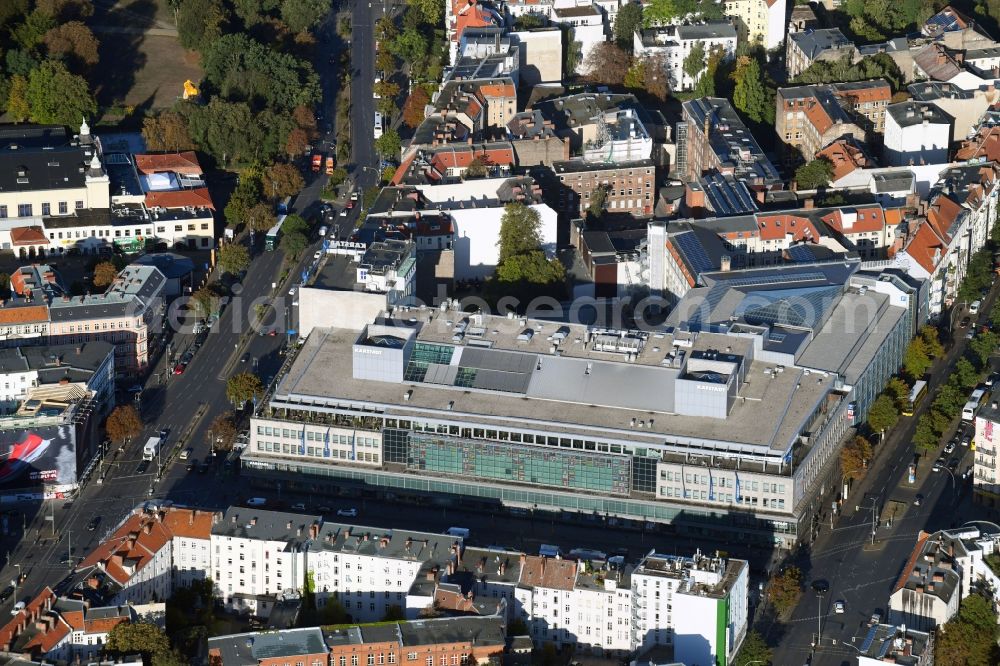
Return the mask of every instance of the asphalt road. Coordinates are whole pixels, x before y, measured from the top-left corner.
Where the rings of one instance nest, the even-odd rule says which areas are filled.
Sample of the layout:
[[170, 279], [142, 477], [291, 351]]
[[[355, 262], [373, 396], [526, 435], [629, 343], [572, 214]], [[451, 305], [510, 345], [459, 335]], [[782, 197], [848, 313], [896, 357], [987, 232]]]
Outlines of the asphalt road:
[[[78, 562], [136, 506], [149, 498], [220, 509], [244, 496], [240, 481], [216, 459], [207, 472], [187, 471], [187, 463], [177, 459], [177, 451], [190, 446], [194, 461], [212, 460], [208, 429], [215, 417], [233, 408], [225, 396], [225, 379], [241, 370], [253, 370], [265, 380], [276, 376], [285, 358], [280, 351], [289, 342], [284, 331], [295, 326], [295, 299], [287, 293], [321, 244], [317, 238], [282, 284], [277, 284], [284, 256], [280, 251], [263, 252], [260, 236], [253, 245], [254, 260], [236, 294], [183, 374], [173, 375], [166, 358], [159, 359], [138, 399], [147, 429], [120, 451], [113, 445], [102, 463], [103, 483], [97, 483], [95, 474], [71, 504], [59, 502], [17, 507], [0, 535], [0, 587], [19, 571], [27, 575], [22, 589], [33, 593], [45, 585], [55, 585], [68, 571], [70, 561]], [[353, 9], [354, 56], [365, 74], [354, 77], [355, 93], [368, 101], [357, 102], [353, 119], [355, 163], [348, 168], [357, 183], [375, 184], [374, 167], [371, 129], [374, 110], [371, 95], [374, 49], [367, 3], [358, 2]], [[334, 119], [337, 78], [335, 69], [321, 49], [317, 64], [321, 77], [327, 119]], [[308, 174], [312, 179], [292, 203], [293, 212], [304, 213], [313, 209], [325, 184], [327, 176]], [[275, 316], [265, 322], [281, 332], [275, 336], [261, 336], [249, 329], [256, 303], [272, 303]], [[162, 427], [170, 430], [160, 458], [140, 471], [142, 445]], [[357, 207], [347, 216], [328, 221], [338, 236], [353, 228], [358, 214]], [[176, 333], [171, 340], [175, 359], [193, 342], [193, 335]], [[333, 16], [324, 24], [325, 44], [337, 39]], [[6, 607], [25, 595], [20, 592], [2, 606]]]
[[[844, 503], [842, 515], [835, 519], [832, 530], [829, 521], [821, 526], [818, 538], [796, 563], [803, 571], [807, 588], [788, 623], [764, 624], [770, 642], [780, 641], [773, 656], [776, 664], [810, 664], [814, 666], [839, 666], [853, 662], [868, 629], [868, 620], [877, 610], [885, 621], [889, 597], [921, 530], [932, 531], [947, 529], [982, 516], [982, 511], [972, 504], [972, 478], [962, 479], [960, 474], [972, 465], [973, 455], [967, 447], [959, 447], [945, 458], [959, 457], [956, 475], [945, 469], [934, 473], [930, 467], [951, 435], [944, 438], [936, 452], [920, 457], [915, 484], [908, 483], [908, 468], [916, 453], [912, 441], [918, 416], [929, 407], [939, 386], [946, 381], [966, 346], [963, 328], [956, 332], [957, 341], [933, 367], [930, 391], [914, 417], [904, 417], [899, 426], [888, 436], [871, 475], [860, 482]], [[985, 322], [997, 293], [995, 288], [981, 311], [980, 320]], [[822, 581], [830, 587], [821, 595], [810, 587], [814, 581]], [[845, 613], [835, 613], [835, 602], [844, 601]], [[876, 507], [874, 545], [872, 536], [873, 518], [872, 507]], [[920, 506], [913, 505], [918, 494], [923, 496]]]
[[375, 108], [373, 94], [375, 46], [373, 32], [373, 23], [386, 12], [383, 0], [368, 1], [356, 0], [352, 9], [351, 63], [355, 73], [351, 83], [352, 125], [352, 151], [355, 170], [355, 183], [362, 188], [377, 186], [380, 176], [377, 170], [377, 160], [373, 145], [373, 131]]

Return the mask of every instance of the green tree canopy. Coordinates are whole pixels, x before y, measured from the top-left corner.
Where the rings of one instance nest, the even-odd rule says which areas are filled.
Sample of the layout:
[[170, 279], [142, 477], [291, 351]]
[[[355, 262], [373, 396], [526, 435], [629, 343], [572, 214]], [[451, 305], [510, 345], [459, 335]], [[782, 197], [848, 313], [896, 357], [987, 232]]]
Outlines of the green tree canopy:
[[319, 23], [330, 10], [330, 0], [284, 0], [281, 5], [281, 16], [284, 21], [293, 32], [300, 32], [308, 30]]
[[736, 84], [733, 94], [733, 105], [754, 122], [763, 123], [773, 112], [773, 108], [769, 109], [769, 98], [765, 85], [762, 70], [758, 61], [755, 57], [748, 57], [742, 65], [736, 69]]
[[206, 77], [224, 99], [247, 103], [253, 110], [258, 111], [263, 108], [291, 110], [298, 106], [311, 105], [320, 98], [319, 79], [310, 64], [291, 55], [277, 51], [241, 33], [225, 35], [214, 41], [204, 55], [203, 62]]
[[869, 408], [867, 421], [873, 432], [882, 432], [890, 430], [895, 426], [899, 418], [899, 413], [895, 401], [890, 397], [883, 393], [874, 400]]
[[225, 217], [230, 224], [244, 221], [250, 210], [262, 200], [261, 184], [260, 179], [251, 173], [245, 173], [240, 176], [238, 184], [224, 210]]
[[414, 62], [418, 61], [426, 56], [429, 48], [429, 43], [425, 35], [416, 29], [406, 29], [390, 42], [389, 47], [391, 52], [405, 62]]
[[974, 356], [977, 361], [978, 367], [983, 368], [987, 365], [990, 357], [1000, 344], [1000, 336], [990, 330], [976, 335], [969, 344], [969, 350]]
[[556, 259], [548, 260], [542, 248], [541, 225], [540, 216], [536, 210], [520, 203], [511, 203], [506, 206], [502, 219], [498, 243], [499, 257], [495, 278], [498, 285], [508, 294], [520, 296], [539, 295], [530, 291], [539, 287], [551, 287], [562, 282], [564, 275], [564, 268]]
[[220, 247], [218, 251], [218, 262], [225, 272], [235, 275], [249, 267], [250, 261], [250, 257], [249, 252], [245, 246], [239, 243], [232, 242]]
[[154, 624], [142, 622], [134, 623], [125, 622], [117, 625], [109, 632], [104, 648], [106, 652], [121, 656], [132, 654], [142, 654], [145, 659], [151, 660], [159, 655], [169, 655], [171, 651], [170, 644], [165, 632]]
[[293, 213], [286, 216], [284, 223], [282, 225], [282, 230], [284, 234], [293, 233], [299, 233], [303, 235], [308, 235], [310, 227], [308, 222], [301, 216]]
[[721, 3], [717, 3], [712, 0], [652, 0], [646, 7], [643, 14], [643, 19], [646, 26], [666, 25], [672, 23], [677, 19], [686, 18], [714, 19], [723, 18], [723, 11]]
[[935, 662], [943, 664], [962, 664], [966, 666], [994, 666], [1000, 662], [1000, 650], [996, 642], [997, 629], [996, 618], [991, 602], [976, 592], [961, 601], [959, 612], [953, 620], [938, 628], [935, 650]]
[[919, 418], [914, 435], [913, 441], [918, 451], [927, 452], [936, 450], [938, 445], [939, 433], [934, 430], [930, 413], [925, 413]]
[[915, 380], [922, 378], [930, 366], [932, 362], [928, 355], [926, 344], [921, 337], [915, 337], [911, 341], [904, 355], [904, 368], [908, 376]]
[[795, 177], [797, 189], [802, 190], [812, 190], [829, 185], [833, 175], [833, 166], [831, 162], [824, 158], [819, 158], [811, 161], [798, 167], [795, 173]]
[[837, 60], [817, 60], [791, 82], [797, 84], [812, 84], [846, 82], [883, 78], [889, 83], [893, 91], [898, 91], [904, 84], [905, 80], [894, 60], [888, 54], [882, 53], [873, 56], [866, 56], [856, 63], [849, 55]]
[[401, 154], [401, 140], [397, 131], [388, 127], [383, 133], [375, 142], [375, 148], [379, 155], [385, 158], [399, 159]]
[[772, 663], [773, 655], [772, 649], [768, 646], [763, 637], [757, 630], [750, 630], [747, 634], [741, 647], [737, 655], [732, 662], [733, 666], [768, 666]]
[[614, 32], [614, 39], [618, 46], [627, 51], [631, 52], [634, 44], [634, 33], [638, 30], [642, 28], [643, 20], [643, 12], [642, 5], [636, 2], [628, 2], [620, 7], [615, 19]]
[[176, 15], [178, 35], [181, 45], [188, 49], [196, 50], [203, 53], [221, 36], [223, 28], [229, 19], [229, 15], [223, 0], [184, 0], [179, 6]]
[[94, 117], [97, 112], [97, 105], [85, 79], [69, 72], [62, 62], [47, 60], [29, 74], [26, 94], [32, 121], [41, 124], [54, 124], [72, 126], [79, 126], [81, 119]]
[[707, 54], [702, 42], [698, 41], [685, 58], [682, 65], [682, 69], [691, 79], [696, 81], [702, 74], [705, 68]]
[[887, 382], [885, 390], [885, 394], [889, 395], [893, 400], [895, 405], [898, 407], [904, 406], [909, 397], [910, 387], [901, 377], [892, 377]]
[[308, 245], [308, 238], [303, 234], [299, 232], [292, 232], [290, 233], [283, 233], [280, 244], [282, 250], [288, 258], [293, 260], [298, 258]]

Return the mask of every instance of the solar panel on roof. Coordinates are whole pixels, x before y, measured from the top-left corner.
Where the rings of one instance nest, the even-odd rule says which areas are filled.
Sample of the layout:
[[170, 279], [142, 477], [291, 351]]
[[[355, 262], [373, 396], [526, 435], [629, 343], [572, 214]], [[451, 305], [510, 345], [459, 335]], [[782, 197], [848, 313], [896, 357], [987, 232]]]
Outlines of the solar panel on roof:
[[757, 286], [764, 286], [774, 284], [786, 284], [792, 282], [826, 281], [826, 277], [823, 273], [817, 272], [806, 272], [802, 273], [786, 273], [782, 274], [740, 278], [726, 281], [728, 285], [734, 287]]
[[864, 641], [860, 650], [862, 654], [866, 654], [871, 647], [876, 637], [879, 627], [878, 625], [875, 625], [870, 628], [868, 633]]
[[816, 260], [810, 248], [804, 245], [794, 245], [788, 248], [788, 255], [792, 261], [801, 262], [810, 262]]
[[699, 273], [712, 271], [716, 268], [709, 258], [699, 240], [693, 232], [685, 232], [676, 236], [672, 239], [678, 246], [691, 265], [694, 272]]

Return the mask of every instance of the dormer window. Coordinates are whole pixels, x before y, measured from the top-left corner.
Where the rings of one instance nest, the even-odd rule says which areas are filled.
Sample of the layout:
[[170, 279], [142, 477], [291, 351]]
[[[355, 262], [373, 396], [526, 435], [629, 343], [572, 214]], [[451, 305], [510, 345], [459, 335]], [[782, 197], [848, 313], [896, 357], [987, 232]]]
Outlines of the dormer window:
[[17, 167], [17, 183], [21, 184], [25, 184], [29, 183], [28, 172], [27, 168], [23, 166]]

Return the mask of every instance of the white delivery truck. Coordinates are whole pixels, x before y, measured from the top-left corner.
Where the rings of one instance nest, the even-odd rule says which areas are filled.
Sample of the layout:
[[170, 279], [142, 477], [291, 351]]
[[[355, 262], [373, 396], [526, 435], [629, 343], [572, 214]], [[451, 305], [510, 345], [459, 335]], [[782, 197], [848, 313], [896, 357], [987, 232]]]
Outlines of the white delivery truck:
[[155, 437], [150, 437], [144, 446], [143, 451], [143, 460], [150, 461], [156, 458], [162, 443], [162, 438], [153, 436]]

